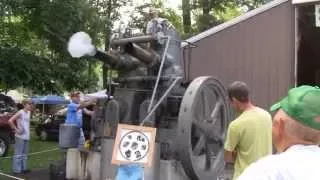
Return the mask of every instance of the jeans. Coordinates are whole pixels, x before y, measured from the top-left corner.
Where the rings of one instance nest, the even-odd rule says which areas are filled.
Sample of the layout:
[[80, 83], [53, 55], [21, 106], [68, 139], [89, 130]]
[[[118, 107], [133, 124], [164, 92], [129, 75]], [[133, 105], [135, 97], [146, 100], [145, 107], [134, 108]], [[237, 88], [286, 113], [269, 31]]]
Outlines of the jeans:
[[21, 173], [26, 170], [27, 170], [27, 158], [29, 142], [28, 140], [20, 139], [22, 138], [15, 137], [14, 152], [12, 168], [14, 173]]
[[80, 136], [78, 142], [78, 148], [82, 148], [84, 145], [85, 141], [84, 132], [83, 134], [83, 130], [84, 129], [80, 128]]

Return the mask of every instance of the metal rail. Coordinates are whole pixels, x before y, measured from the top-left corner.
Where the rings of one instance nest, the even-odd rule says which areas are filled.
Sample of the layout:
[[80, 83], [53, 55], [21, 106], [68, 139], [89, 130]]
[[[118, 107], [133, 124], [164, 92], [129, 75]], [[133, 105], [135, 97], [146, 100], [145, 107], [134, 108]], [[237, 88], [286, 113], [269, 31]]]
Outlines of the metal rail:
[[112, 40], [110, 44], [111, 46], [124, 45], [128, 43], [145, 43], [150, 42], [154, 40], [155, 40], [153, 36], [151, 35], [147, 35], [143, 36], [139, 36], [137, 37], [125, 38], [116, 40]]
[[170, 86], [159, 100], [157, 103], [151, 110], [145, 118], [140, 124], [140, 126], [143, 126], [145, 122], [147, 122], [150, 117], [158, 107], [169, 94], [173, 88], [177, 83], [178, 81], [182, 79], [182, 77], [176, 77], [176, 78], [172, 84]]
[[154, 102], [155, 97], [159, 82], [163, 68], [164, 63], [166, 58], [165, 59], [167, 52], [170, 41], [170, 37], [167, 37], [167, 41], [164, 52], [163, 53], [160, 68], [159, 66], [159, 70], [156, 82], [152, 95], [151, 100], [149, 105], [148, 110], [147, 112], [149, 113], [153, 105], [153, 100]]

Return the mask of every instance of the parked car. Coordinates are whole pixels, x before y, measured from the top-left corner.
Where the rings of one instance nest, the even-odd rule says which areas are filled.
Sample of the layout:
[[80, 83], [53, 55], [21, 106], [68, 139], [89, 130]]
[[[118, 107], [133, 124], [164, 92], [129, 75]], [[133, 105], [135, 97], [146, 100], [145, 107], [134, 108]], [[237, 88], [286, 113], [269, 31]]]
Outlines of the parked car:
[[0, 157], [6, 156], [8, 153], [8, 151], [10, 144], [14, 143], [14, 132], [9, 125], [8, 121], [14, 114], [17, 110], [15, 106], [14, 102], [11, 98], [7, 96], [5, 98], [5, 96], [1, 94], [0, 101]]
[[0, 157], [6, 156], [8, 152], [9, 146], [10, 144], [14, 143], [14, 132], [11, 128], [8, 123], [8, 120], [15, 114], [11, 113], [7, 113], [3, 114], [0, 114]]
[[[36, 130], [36, 134], [42, 141], [51, 140], [58, 141], [59, 137], [59, 130], [60, 124], [65, 122], [66, 114], [66, 108], [64, 108], [53, 115], [49, 115], [45, 120], [36, 127], [35, 132]], [[88, 138], [90, 137], [90, 125], [91, 127], [90, 121], [91, 117], [84, 114], [83, 117], [83, 129], [85, 137]]]

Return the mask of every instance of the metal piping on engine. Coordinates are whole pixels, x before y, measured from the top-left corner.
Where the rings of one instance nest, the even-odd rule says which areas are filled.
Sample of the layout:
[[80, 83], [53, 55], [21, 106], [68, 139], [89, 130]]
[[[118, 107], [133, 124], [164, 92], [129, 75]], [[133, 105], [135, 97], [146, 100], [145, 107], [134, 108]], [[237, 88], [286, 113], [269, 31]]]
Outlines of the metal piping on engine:
[[126, 38], [114, 40], [113, 39], [110, 43], [111, 46], [118, 46], [125, 45], [129, 43], [147, 43], [153, 41], [154, 39], [155, 41], [154, 36], [150, 35], [143, 35], [145, 36], [140, 36], [136, 37]]
[[147, 65], [149, 67], [151, 67], [157, 63], [160, 58], [158, 54], [152, 50], [150, 49], [145, 49], [138, 45], [134, 43], [127, 43], [124, 47], [124, 51], [132, 56], [136, 58]]

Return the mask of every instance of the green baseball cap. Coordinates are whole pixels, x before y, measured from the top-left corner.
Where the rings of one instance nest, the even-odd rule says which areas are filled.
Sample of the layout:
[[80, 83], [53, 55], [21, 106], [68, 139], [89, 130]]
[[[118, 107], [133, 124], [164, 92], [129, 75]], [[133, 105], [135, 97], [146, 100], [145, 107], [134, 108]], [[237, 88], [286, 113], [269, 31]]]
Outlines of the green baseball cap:
[[291, 117], [302, 124], [309, 127], [313, 129], [320, 130], [320, 88], [315, 86], [316, 87], [305, 85], [290, 89], [287, 96], [279, 102], [273, 105], [270, 109], [271, 111], [275, 111], [279, 109], [281, 109], [285, 112]]

